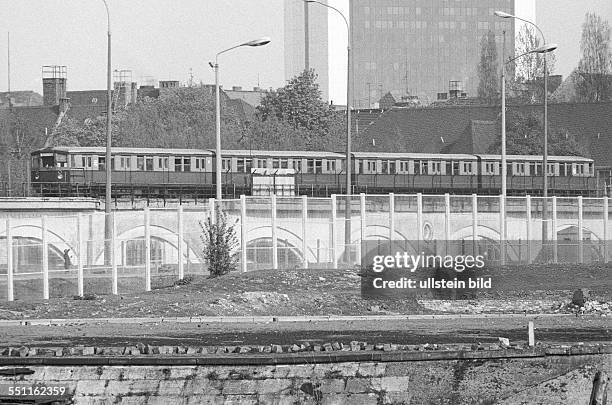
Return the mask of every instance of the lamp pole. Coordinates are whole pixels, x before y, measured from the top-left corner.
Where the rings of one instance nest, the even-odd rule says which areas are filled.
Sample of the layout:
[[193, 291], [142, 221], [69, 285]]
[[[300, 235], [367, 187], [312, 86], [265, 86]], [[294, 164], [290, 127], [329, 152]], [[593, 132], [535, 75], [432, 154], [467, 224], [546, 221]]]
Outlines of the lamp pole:
[[[351, 50], [352, 40], [352, 36], [350, 26], [347, 18], [340, 10], [335, 7], [316, 0], [306, 0], [307, 3], [315, 3], [333, 10], [341, 16], [345, 23], [347, 31], [347, 86], [346, 107], [347, 111], [346, 118], [346, 160], [346, 196], [345, 219], [345, 250], [347, 253], [351, 242], [351, 204], [352, 184], [351, 177], [352, 172], [351, 159], [351, 120], [352, 76]], [[351, 258], [347, 254], [347, 261]]]
[[221, 139], [221, 127], [220, 104], [219, 66], [218, 59], [220, 55], [234, 49], [245, 46], [256, 47], [268, 44], [271, 40], [267, 37], [254, 40], [237, 45], [224, 50], [216, 54], [215, 63], [208, 63], [215, 70], [215, 111], [216, 117], [215, 121], [216, 137], [216, 177], [215, 181], [216, 185], [216, 197], [217, 201], [221, 201], [223, 197], [222, 192], [222, 180], [221, 176], [222, 168]]
[[[547, 53], [555, 49], [550, 49], [537, 53], [544, 53], [544, 119], [543, 162], [542, 172], [543, 184], [543, 196], [544, 198], [542, 212], [542, 239], [543, 243], [547, 240], [548, 232], [547, 222], [548, 218], [548, 142], [548, 84]], [[508, 19], [516, 19], [531, 25], [537, 29], [542, 38], [543, 46], [537, 49], [544, 49], [547, 43], [543, 32], [538, 25], [533, 22], [511, 14], [501, 11], [495, 11], [495, 15], [501, 18]]]
[[106, 0], [102, 0], [104, 4], [107, 15], [107, 108], [106, 131], [105, 169], [106, 184], [105, 185], [105, 235], [106, 247], [105, 252], [110, 253], [105, 255], [105, 264], [110, 263], [110, 255], [114, 254], [112, 247], [112, 227], [113, 227], [111, 215], [112, 196], [111, 192], [112, 182], [111, 162], [112, 158], [111, 153], [111, 145], [112, 131], [111, 127], [112, 115], [111, 72], [111, 40], [110, 15], [108, 5]]

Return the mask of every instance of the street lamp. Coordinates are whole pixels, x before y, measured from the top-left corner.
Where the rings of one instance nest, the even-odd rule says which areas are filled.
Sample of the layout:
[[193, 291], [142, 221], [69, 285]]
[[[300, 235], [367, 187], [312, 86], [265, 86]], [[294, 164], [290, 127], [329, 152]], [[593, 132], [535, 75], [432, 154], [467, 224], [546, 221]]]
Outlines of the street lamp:
[[217, 53], [214, 64], [210, 63], [208, 64], [215, 69], [215, 80], [216, 100], [215, 104], [216, 108], [216, 197], [218, 201], [222, 200], [222, 180], [221, 175], [222, 167], [221, 144], [221, 129], [220, 106], [220, 99], [219, 72], [218, 57], [222, 54], [234, 49], [245, 46], [254, 47], [262, 46], [267, 44], [272, 40], [267, 37], [262, 37], [262, 38], [243, 43], [229, 48]]
[[111, 42], [110, 15], [108, 5], [106, 0], [102, 0], [104, 4], [107, 16], [107, 102], [106, 137], [105, 164], [105, 175], [106, 179], [105, 190], [105, 239], [106, 243], [105, 254], [105, 264], [111, 263], [110, 256], [114, 254], [113, 244], [111, 240], [112, 236], [112, 225], [111, 210], [112, 201], [111, 192], [112, 183], [111, 160], [111, 135], [112, 131], [111, 127], [112, 113], [111, 74]]
[[[543, 198], [544, 196], [542, 215], [542, 240], [545, 241], [547, 237], [548, 201], [547, 203], [548, 191], [548, 109], [548, 81], [547, 58], [546, 53], [550, 51], [544, 51], [544, 64], [544, 140], [543, 163]], [[541, 36], [545, 46], [547, 42], [542, 31], [535, 23], [517, 16], [501, 11], [494, 11], [495, 16], [506, 19], [516, 19], [531, 25], [537, 29]]]
[[346, 159], [346, 183], [347, 205], [348, 218], [350, 218], [350, 213], [349, 204], [351, 192], [351, 174], [352, 170], [351, 163], [351, 41], [351, 32], [349, 23], [346, 17], [341, 11], [334, 7], [316, 0], [304, 0], [308, 3], [315, 3], [333, 10], [339, 14], [343, 19], [346, 25], [347, 31], [347, 96], [346, 109], [347, 107], [347, 118], [346, 122], [347, 130]]

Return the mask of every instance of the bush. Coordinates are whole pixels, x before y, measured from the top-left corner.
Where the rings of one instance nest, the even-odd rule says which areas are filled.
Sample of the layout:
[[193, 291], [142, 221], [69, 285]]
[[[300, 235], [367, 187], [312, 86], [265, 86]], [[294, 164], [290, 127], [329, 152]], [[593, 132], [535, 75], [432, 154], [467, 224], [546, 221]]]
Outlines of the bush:
[[210, 217], [204, 222], [200, 221], [200, 226], [202, 230], [201, 238], [204, 244], [204, 258], [212, 277], [217, 277], [228, 273], [237, 270], [238, 260], [238, 256], [237, 252], [238, 242], [234, 228], [234, 224], [229, 224], [227, 215], [218, 208], [215, 212], [215, 221]]

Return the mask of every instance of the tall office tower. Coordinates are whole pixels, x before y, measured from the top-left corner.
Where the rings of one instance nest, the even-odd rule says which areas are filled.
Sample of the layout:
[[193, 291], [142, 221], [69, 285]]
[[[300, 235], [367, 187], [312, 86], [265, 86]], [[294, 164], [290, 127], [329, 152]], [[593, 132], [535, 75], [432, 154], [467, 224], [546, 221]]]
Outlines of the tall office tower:
[[547, 41], [559, 45], [555, 52], [556, 58], [555, 73], [567, 77], [578, 65], [581, 56], [580, 51], [580, 43], [582, 32], [582, 27], [587, 12], [595, 13], [612, 24], [612, 0], [590, 0], [586, 1], [564, 0], [549, 1], [545, 0], [535, 0], [535, 6], [536, 20], [538, 25], [543, 31]]
[[514, 52], [515, 20], [499, 18], [493, 15], [496, 10], [514, 13], [514, 0], [351, 0], [350, 7], [353, 41], [354, 81], [354, 105], [358, 108], [372, 108], [382, 95], [391, 92], [395, 97], [416, 96], [425, 104], [436, 100], [441, 93], [477, 95], [478, 82], [477, 67], [480, 60], [481, 38], [490, 30], [495, 33], [500, 58], [504, 31], [506, 31], [506, 56]]
[[[302, 72], [306, 68], [305, 53], [305, 44], [306, 40], [305, 31], [306, 21], [304, 0], [284, 0], [284, 48], [285, 80], [288, 80]], [[318, 82], [324, 101], [329, 99], [329, 73], [328, 50], [328, 9], [318, 4], [308, 4], [308, 49], [309, 59], [308, 64], [310, 68], [314, 69], [318, 77]], [[326, 0], [320, 1], [326, 4]]]

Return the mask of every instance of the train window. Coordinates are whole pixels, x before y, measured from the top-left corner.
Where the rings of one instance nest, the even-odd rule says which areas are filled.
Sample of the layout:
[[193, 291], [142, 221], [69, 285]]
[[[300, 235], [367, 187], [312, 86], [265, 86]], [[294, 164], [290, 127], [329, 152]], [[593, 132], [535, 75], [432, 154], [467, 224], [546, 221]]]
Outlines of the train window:
[[98, 156], [98, 170], [100, 171], [104, 171], [105, 169], [106, 163], [105, 165], [106, 160], [105, 156]]
[[307, 159], [307, 173], [314, 173], [314, 160], [312, 159]]
[[189, 157], [184, 157], [183, 160], [183, 171], [188, 172], [192, 171], [191, 170], [191, 158]]
[[294, 159], [293, 162], [293, 169], [297, 172], [301, 172], [302, 167], [302, 163], [301, 159]]
[[256, 159], [257, 161], [257, 168], [267, 168], [267, 160], [265, 159]]
[[328, 160], [326, 161], [327, 171], [330, 172], [335, 172], [335, 168], [336, 164], [335, 160]]
[[547, 163], [548, 173], [548, 175], [556, 175], [555, 170], [555, 163]]
[[415, 160], [414, 163], [414, 174], [420, 175], [421, 173], [421, 162], [417, 160]]
[[525, 173], [525, 163], [515, 163], [515, 170], [514, 174], [517, 175], [524, 175]]
[[389, 164], [389, 171], [391, 174], [395, 174], [396, 172], [396, 162], [394, 161], [390, 161]]
[[453, 167], [452, 172], [455, 175], [459, 175], [460, 173], [460, 162], [453, 161], [452, 164]]
[[408, 168], [409, 162], [403, 161], [399, 161], [399, 172], [408, 172]]
[[248, 158], [249, 159], [245, 159], [245, 172], [247, 173], [251, 173], [253, 165], [253, 163], [252, 159]]
[[280, 168], [285, 169], [289, 168], [288, 167], [288, 159], [281, 159], [280, 162]]
[[183, 171], [182, 168], [182, 158], [178, 157], [174, 159], [174, 169], [176, 172], [180, 172]]
[[452, 162], [446, 161], [445, 164], [445, 174], [447, 175], [451, 175], [452, 173]]
[[137, 156], [137, 160], [136, 169], [140, 171], [144, 171], [145, 168], [144, 163], [144, 156]]
[[560, 171], [559, 175], [563, 177], [567, 176], [566, 164], [565, 163], [561, 163], [560, 166]]
[[383, 174], [387, 174], [389, 169], [389, 162], [385, 160], [383, 160], [382, 163], [382, 172]]
[[32, 169], [39, 169], [40, 165], [40, 161], [38, 157], [36, 156], [35, 156], [31, 158]]
[[222, 159], [222, 170], [225, 171], [230, 171], [231, 169], [231, 159], [229, 158]]
[[245, 171], [245, 166], [244, 159], [240, 159], [242, 158], [238, 159], [237, 160], [237, 172], [242, 173]]
[[464, 174], [472, 174], [472, 162], [463, 162], [463, 170]]
[[153, 157], [149, 156], [146, 156], [145, 159], [145, 170], [148, 171], [152, 171], [154, 170], [153, 165]]
[[322, 160], [320, 159], [316, 159], [315, 162], [315, 173], [319, 174], [322, 173]]
[[280, 168], [280, 163], [279, 159], [272, 159], [272, 168]]
[[441, 162], [430, 162], [431, 166], [431, 174], [441, 174]]
[[491, 175], [495, 174], [495, 168], [496, 162], [486, 162], [485, 165], [485, 173], [483, 173], [487, 175]]
[[588, 174], [592, 176], [594, 175], [594, 167], [593, 163], [590, 163], [588, 164], [589, 172]]

